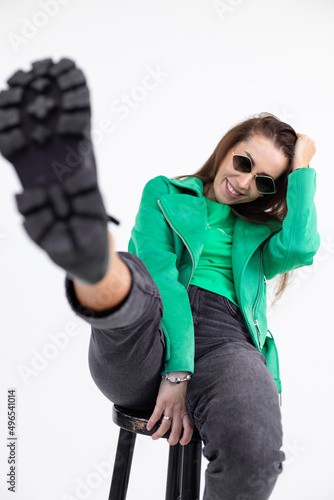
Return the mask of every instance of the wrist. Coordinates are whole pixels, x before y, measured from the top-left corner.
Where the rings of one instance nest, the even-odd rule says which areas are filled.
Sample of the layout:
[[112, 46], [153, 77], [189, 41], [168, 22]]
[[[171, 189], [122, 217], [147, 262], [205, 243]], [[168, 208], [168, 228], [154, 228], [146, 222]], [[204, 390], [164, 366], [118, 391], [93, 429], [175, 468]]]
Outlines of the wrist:
[[182, 382], [187, 382], [191, 379], [191, 375], [190, 372], [170, 372], [163, 375], [162, 374], [162, 379], [165, 380], [169, 381], [169, 382], [178, 384]]
[[189, 374], [191, 374], [191, 372], [187, 371], [168, 371], [167, 374], [171, 376], [177, 377], [181, 377], [182, 378], [188, 375]]
[[293, 161], [292, 166], [292, 170], [290, 171], [293, 171], [304, 168], [309, 168], [309, 163], [308, 165], [295, 163]]

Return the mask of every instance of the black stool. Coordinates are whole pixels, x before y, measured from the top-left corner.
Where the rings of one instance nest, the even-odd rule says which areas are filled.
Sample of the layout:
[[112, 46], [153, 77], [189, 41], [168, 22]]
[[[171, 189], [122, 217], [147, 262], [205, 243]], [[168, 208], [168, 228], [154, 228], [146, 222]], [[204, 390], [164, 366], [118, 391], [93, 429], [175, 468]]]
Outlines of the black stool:
[[[150, 414], [145, 412], [130, 410], [126, 408], [115, 405], [113, 407], [113, 422], [117, 424], [120, 428], [119, 436], [114, 466], [110, 491], [108, 500], [126, 500], [127, 491], [133, 455], [136, 438], [136, 434], [140, 434], [150, 436], [158, 429], [159, 421], [152, 430], [147, 431], [146, 427]], [[164, 500], [199, 500], [201, 467], [202, 451], [202, 442], [196, 427], [191, 442], [185, 446], [177, 445], [169, 447], [169, 456], [167, 476], [166, 495]], [[169, 430], [163, 437], [168, 438]]]

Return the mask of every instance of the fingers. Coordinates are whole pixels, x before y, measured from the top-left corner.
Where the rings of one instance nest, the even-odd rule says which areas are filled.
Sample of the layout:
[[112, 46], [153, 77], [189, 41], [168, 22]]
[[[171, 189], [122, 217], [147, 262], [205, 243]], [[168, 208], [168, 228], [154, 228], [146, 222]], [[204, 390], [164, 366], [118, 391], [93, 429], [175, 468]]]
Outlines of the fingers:
[[157, 403], [151, 416], [147, 423], [146, 427], [148, 431], [152, 429], [157, 422], [161, 417], [163, 412], [163, 407], [161, 406]]
[[[170, 428], [173, 424], [173, 419], [171, 416], [170, 419], [168, 419], [162, 418], [162, 420], [160, 425], [157, 431], [152, 435], [152, 440], [156, 440], [162, 437]], [[164, 413], [165, 416], [168, 416], [172, 415], [171, 411], [166, 410]]]
[[180, 416], [176, 416], [178, 417], [173, 418], [170, 435], [167, 441], [170, 445], [174, 446], [175, 445], [179, 442], [180, 436], [182, 432], [182, 421]]
[[[157, 431], [152, 435], [152, 439], [155, 440], [161, 438], [170, 428], [172, 424], [173, 420], [173, 410], [171, 409], [163, 411], [163, 406], [157, 403], [151, 416], [146, 426], [147, 430], [151, 430], [154, 426], [160, 419], [162, 417], [161, 423]], [[163, 418], [165, 417], [171, 417], [169, 418]]]
[[[191, 439], [193, 431], [193, 425], [188, 415], [185, 402], [187, 390], [187, 385], [178, 385], [172, 384], [168, 381], [162, 379], [155, 407], [152, 414], [149, 419], [146, 427], [149, 431], [161, 420], [159, 427], [152, 435], [153, 440], [159, 439], [163, 436], [170, 430], [168, 442], [171, 446], [176, 445], [179, 441], [183, 444], [187, 444]], [[180, 441], [181, 434], [182, 436]]]
[[[174, 415], [172, 409], [162, 412], [160, 407], [156, 405], [156, 406], [147, 424], [147, 430], [151, 430], [158, 421], [162, 417], [161, 423], [157, 431], [151, 436], [154, 441], [162, 437], [171, 429], [170, 435], [168, 439], [168, 443], [173, 446], [180, 442], [181, 445], [186, 445], [191, 441], [194, 426], [187, 413], [181, 418], [180, 414], [174, 411]], [[173, 417], [168, 419], [163, 417], [173, 415]], [[182, 433], [182, 438], [180, 438]]]
[[187, 445], [191, 440], [193, 434], [194, 426], [189, 416], [186, 414], [183, 418], [183, 434], [181, 439], [180, 442], [181, 445]]
[[[156, 440], [160, 438], [166, 434], [169, 429], [171, 429], [171, 431], [167, 442], [172, 446], [176, 445], [179, 441], [181, 445], [187, 445], [191, 441], [193, 433], [194, 426], [188, 414], [185, 414], [181, 419], [181, 415], [174, 413], [174, 417], [170, 419], [162, 418], [161, 424], [156, 432], [152, 435], [152, 439]], [[150, 427], [150, 422], [154, 420], [156, 424], [156, 421], [160, 419], [152, 416], [149, 421], [147, 425], [147, 429], [150, 430], [154, 424]], [[166, 410], [164, 414], [170, 416], [171, 411]]]
[[[305, 134], [297, 133], [297, 137], [298, 137], [297, 141], [300, 143], [303, 143], [303, 146], [306, 147], [310, 147], [315, 148], [315, 141]], [[299, 142], [298, 140], [299, 138]]]
[[295, 145], [294, 152], [294, 156], [292, 162], [292, 170], [294, 170], [305, 167], [308, 167], [310, 161], [314, 155], [316, 151], [315, 142], [305, 134], [297, 133], [298, 138]]

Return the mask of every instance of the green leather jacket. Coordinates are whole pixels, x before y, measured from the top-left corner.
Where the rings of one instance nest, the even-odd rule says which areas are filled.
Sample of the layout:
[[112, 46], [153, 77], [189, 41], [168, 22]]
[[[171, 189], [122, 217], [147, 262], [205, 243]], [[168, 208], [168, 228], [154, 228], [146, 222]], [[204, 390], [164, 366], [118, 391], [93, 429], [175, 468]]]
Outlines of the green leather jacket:
[[[145, 186], [127, 250], [142, 259], [159, 289], [163, 305], [163, 315], [161, 324], [166, 340], [165, 373], [175, 371], [194, 371], [194, 327], [187, 289], [205, 242], [207, 226], [207, 213], [202, 181], [194, 177], [190, 177], [179, 180], [158, 176], [149, 181]], [[317, 231], [317, 219], [315, 206], [313, 201], [316, 187], [316, 171], [311, 168], [302, 168], [289, 174], [287, 196], [288, 213], [282, 224], [276, 222], [271, 229], [266, 225], [247, 222], [236, 216], [232, 249], [232, 269], [238, 303], [255, 346], [265, 355], [268, 369], [272, 372], [279, 392], [281, 391], [278, 356], [274, 340], [267, 327], [266, 304], [266, 281], [281, 273], [303, 266], [312, 264], [314, 256], [320, 245], [320, 237]]]

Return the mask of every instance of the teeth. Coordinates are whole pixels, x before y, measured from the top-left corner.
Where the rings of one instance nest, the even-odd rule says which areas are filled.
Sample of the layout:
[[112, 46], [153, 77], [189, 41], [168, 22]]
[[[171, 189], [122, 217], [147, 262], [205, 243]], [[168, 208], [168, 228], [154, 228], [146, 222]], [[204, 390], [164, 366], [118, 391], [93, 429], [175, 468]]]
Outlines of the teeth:
[[231, 193], [235, 195], [239, 195], [241, 193], [239, 193], [234, 190], [229, 182], [230, 181], [227, 181], [227, 185], [228, 189]]

